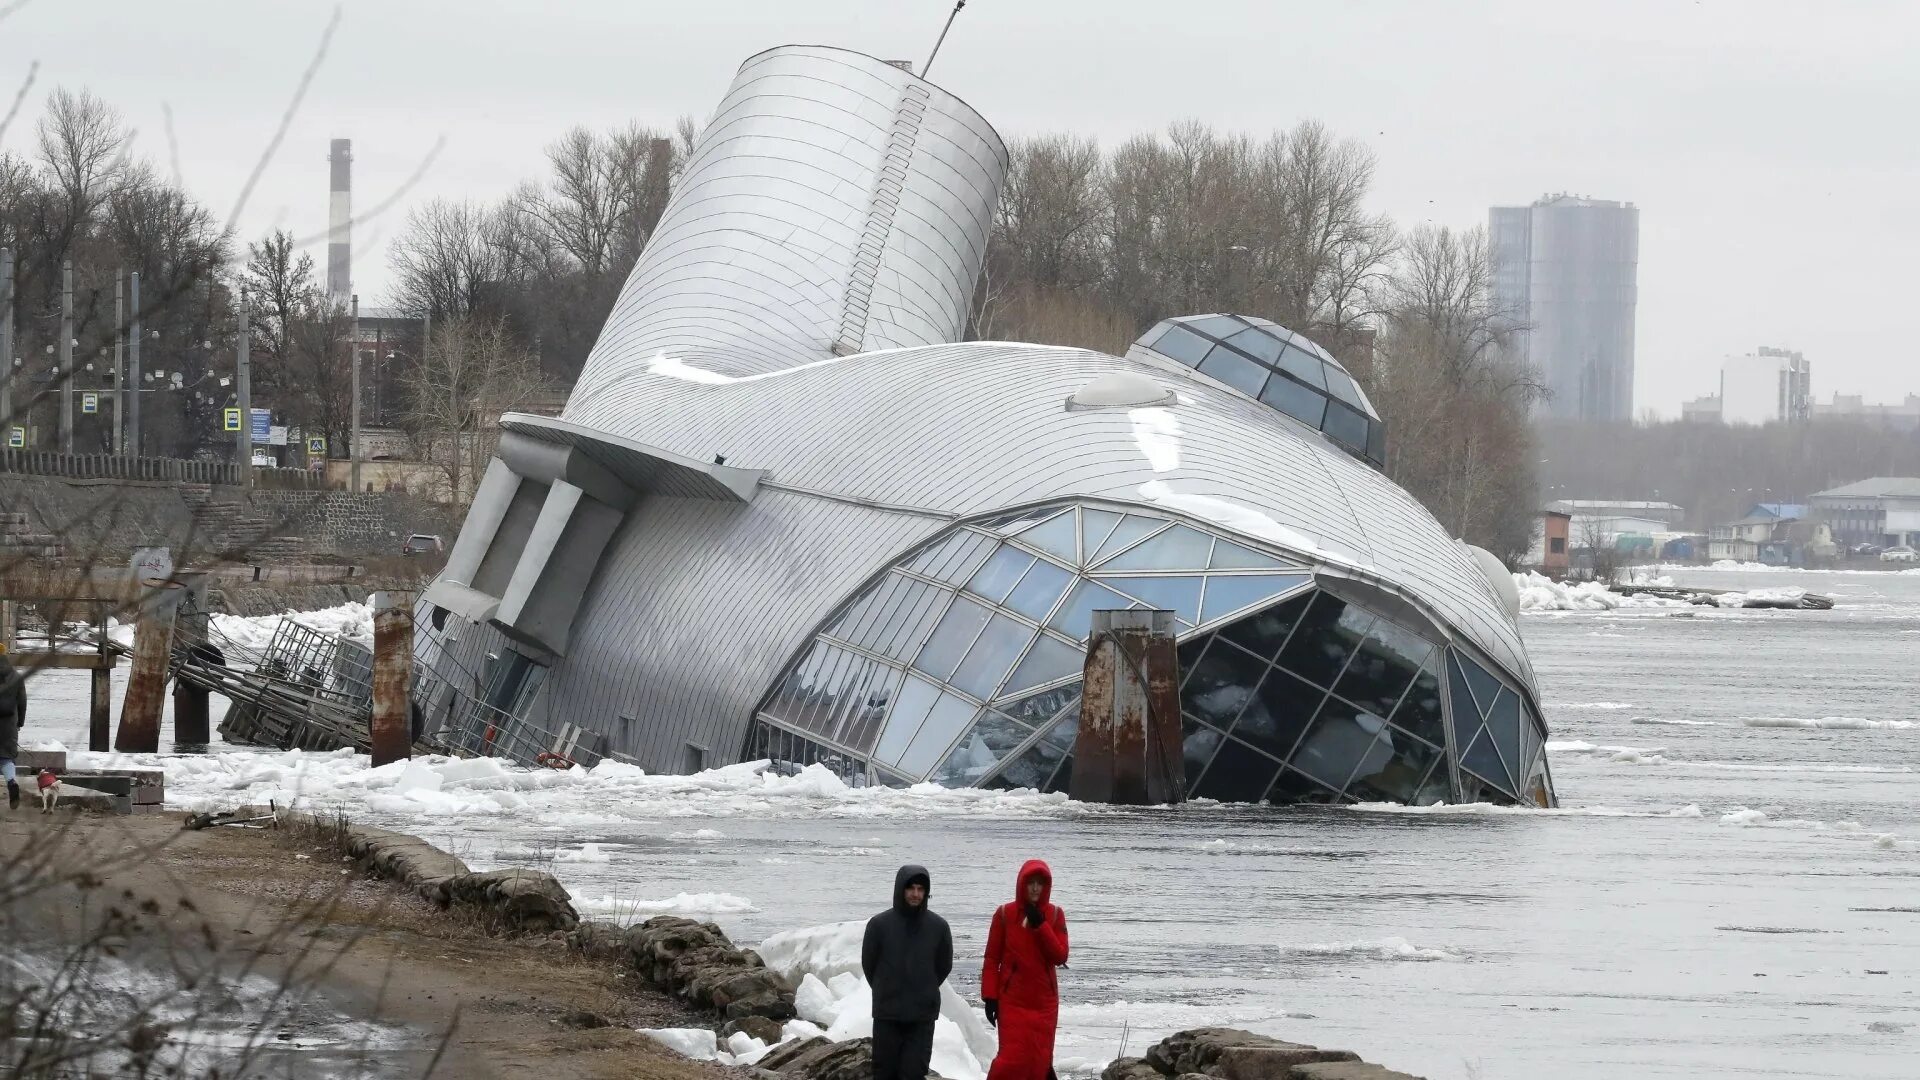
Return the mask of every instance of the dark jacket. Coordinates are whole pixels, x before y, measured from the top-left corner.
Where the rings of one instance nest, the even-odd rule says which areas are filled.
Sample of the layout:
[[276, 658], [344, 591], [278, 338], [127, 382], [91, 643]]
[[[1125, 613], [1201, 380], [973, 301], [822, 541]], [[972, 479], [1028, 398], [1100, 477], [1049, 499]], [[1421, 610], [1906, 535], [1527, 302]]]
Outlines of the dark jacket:
[[26, 716], [26, 696], [23, 677], [6, 655], [0, 653], [0, 758], [11, 760], [19, 756], [19, 729], [24, 725]]
[[905, 901], [906, 886], [916, 878], [930, 887], [930, 879], [924, 867], [910, 865], [901, 867], [896, 876], [892, 908], [869, 919], [863, 942], [861, 967], [872, 989], [873, 1017], [877, 1020], [911, 1023], [932, 1021], [940, 1012], [940, 988], [952, 970], [952, 937], [946, 920], [930, 910], [929, 902], [912, 909]]

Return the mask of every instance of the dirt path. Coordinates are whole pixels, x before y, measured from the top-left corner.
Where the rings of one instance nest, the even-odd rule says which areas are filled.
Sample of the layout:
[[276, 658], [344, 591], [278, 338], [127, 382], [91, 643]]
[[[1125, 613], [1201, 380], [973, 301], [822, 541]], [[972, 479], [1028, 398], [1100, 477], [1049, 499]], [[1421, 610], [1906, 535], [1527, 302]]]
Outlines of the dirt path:
[[[251, 1038], [267, 1045], [246, 1068], [246, 1075], [412, 1077], [659, 1078], [663, 1080], [736, 1080], [738, 1073], [680, 1058], [630, 1029], [638, 1027], [711, 1026], [713, 1020], [638, 982], [632, 973], [575, 958], [553, 939], [498, 939], [386, 882], [367, 880], [318, 839], [287, 830], [218, 829], [185, 833], [176, 814], [123, 817], [43, 817], [24, 808], [0, 817], [0, 860], [8, 869], [7, 932], [49, 957], [99, 938], [102, 929], [126, 939], [110, 964], [128, 963], [141, 974], [111, 977], [154, 993], [141, 979], [189, 981], [191, 972], [217, 969], [228, 983], [289, 987], [285, 998], [259, 994], [196, 1013], [169, 1035], [176, 1042], [247, 1042], [233, 1033], [264, 1017], [270, 1027]], [[138, 922], [131, 932], [114, 918]]]

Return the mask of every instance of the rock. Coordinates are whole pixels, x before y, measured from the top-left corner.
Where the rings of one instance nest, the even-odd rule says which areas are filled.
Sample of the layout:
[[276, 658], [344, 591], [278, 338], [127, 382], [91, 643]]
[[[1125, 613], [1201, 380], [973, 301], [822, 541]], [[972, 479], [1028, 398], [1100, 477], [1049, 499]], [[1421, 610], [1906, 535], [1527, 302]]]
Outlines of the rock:
[[1145, 1064], [1166, 1075], [1204, 1074], [1217, 1080], [1290, 1080], [1290, 1070], [1296, 1065], [1313, 1062], [1358, 1062], [1357, 1056], [1348, 1051], [1322, 1050], [1305, 1044], [1293, 1043], [1238, 1029], [1224, 1028], [1200, 1028], [1176, 1033], [1146, 1051]]
[[610, 960], [626, 961], [628, 952], [625, 931], [608, 923], [592, 922], [582, 922], [565, 936], [568, 948], [595, 960]]
[[[759, 1066], [775, 1071], [787, 1077], [805, 1080], [873, 1080], [872, 1038], [863, 1038], [842, 1042], [829, 1042], [821, 1036], [799, 1044], [799, 1052], [788, 1055], [778, 1050], [759, 1061]], [[777, 1064], [769, 1064], [777, 1055], [781, 1058]]]
[[777, 1073], [782, 1072], [789, 1066], [820, 1048], [832, 1045], [830, 1041], [823, 1036], [817, 1036], [776, 1047], [756, 1063], [756, 1068], [766, 1071]]
[[560, 1022], [567, 1027], [579, 1029], [593, 1029], [611, 1027], [611, 1021], [597, 1013], [581, 1009], [573, 1009], [563, 1015]]
[[1302, 1064], [1324, 1062], [1358, 1062], [1359, 1056], [1349, 1051], [1320, 1049], [1308, 1046], [1223, 1046], [1207, 1073], [1221, 1080], [1289, 1080], [1294, 1067]]
[[756, 952], [737, 949], [717, 926], [675, 916], [658, 916], [626, 932], [624, 940], [634, 968], [655, 985], [695, 1004], [717, 1009], [732, 1020], [756, 1015], [776, 1021], [794, 1018], [793, 986], [781, 975], [766, 968]]
[[780, 1042], [783, 1036], [783, 1024], [773, 1019], [758, 1015], [750, 1015], [731, 1020], [721, 1027], [719, 1034], [722, 1041], [737, 1033], [743, 1033], [768, 1045], [772, 1046]]
[[469, 873], [449, 878], [442, 887], [452, 902], [477, 905], [502, 917], [510, 928], [535, 933], [572, 929], [580, 921], [570, 902], [570, 895], [551, 874], [516, 868], [482, 873]]
[[1341, 1062], [1307, 1063], [1293, 1067], [1289, 1080], [1423, 1080], [1425, 1078], [1359, 1061]]
[[1163, 1074], [1141, 1058], [1126, 1057], [1114, 1060], [1101, 1072], [1101, 1080], [1162, 1080]]

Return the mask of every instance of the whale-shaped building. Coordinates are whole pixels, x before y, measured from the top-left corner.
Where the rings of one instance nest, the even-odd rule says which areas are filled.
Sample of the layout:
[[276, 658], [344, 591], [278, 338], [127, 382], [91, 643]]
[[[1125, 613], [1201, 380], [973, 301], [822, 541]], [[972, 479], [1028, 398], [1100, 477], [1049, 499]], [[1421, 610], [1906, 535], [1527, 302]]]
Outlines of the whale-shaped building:
[[1373, 407], [1339, 362], [1305, 338], [1257, 317], [1205, 313], [1152, 326], [1123, 358], [1082, 349], [961, 339], [1008, 156], [997, 133], [963, 102], [905, 70], [853, 52], [786, 46], [751, 57], [718, 107], [559, 418], [512, 415], [446, 566], [418, 603], [415, 700], [422, 722], [453, 746], [561, 762], [614, 755], [656, 772], [687, 772], [752, 759], [830, 767], [851, 782], [1066, 788], [1090, 612], [1140, 606], [1174, 611], [1179, 631], [1187, 783], [1192, 796], [1267, 801], [1553, 802], [1533, 674], [1515, 624], [1511, 581], [1490, 557], [1460, 544], [1377, 468], [1386, 436]]

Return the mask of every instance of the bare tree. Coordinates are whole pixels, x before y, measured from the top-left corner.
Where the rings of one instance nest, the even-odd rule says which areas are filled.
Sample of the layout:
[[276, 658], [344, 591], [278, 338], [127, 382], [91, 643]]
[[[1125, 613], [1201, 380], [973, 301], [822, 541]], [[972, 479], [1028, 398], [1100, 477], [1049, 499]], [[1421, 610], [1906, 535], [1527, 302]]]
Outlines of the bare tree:
[[412, 210], [402, 231], [393, 243], [390, 261], [397, 280], [394, 293], [398, 306], [412, 315], [456, 316], [484, 309], [490, 290], [503, 280], [510, 265], [509, 248], [503, 243], [508, 225], [502, 211], [469, 201], [434, 200]]
[[50, 94], [46, 112], [37, 125], [38, 151], [58, 193], [63, 197], [68, 237], [91, 217], [108, 196], [126, 165], [124, 154], [129, 135], [117, 111], [85, 89], [76, 93], [59, 87]]
[[537, 363], [514, 339], [501, 319], [470, 315], [436, 322], [422, 358], [405, 375], [402, 388], [407, 401], [402, 421], [420, 460], [434, 464], [443, 474], [452, 501], [466, 502], [498, 443], [499, 415], [525, 405], [544, 388]]
[[351, 411], [351, 360], [346, 345], [349, 329], [345, 315], [333, 309], [316, 274], [312, 255], [296, 250], [294, 237], [283, 229], [250, 246], [242, 283], [252, 295], [255, 313], [251, 326], [256, 386], [265, 399], [276, 401], [289, 421], [304, 437], [323, 436], [334, 453], [346, 450]]

